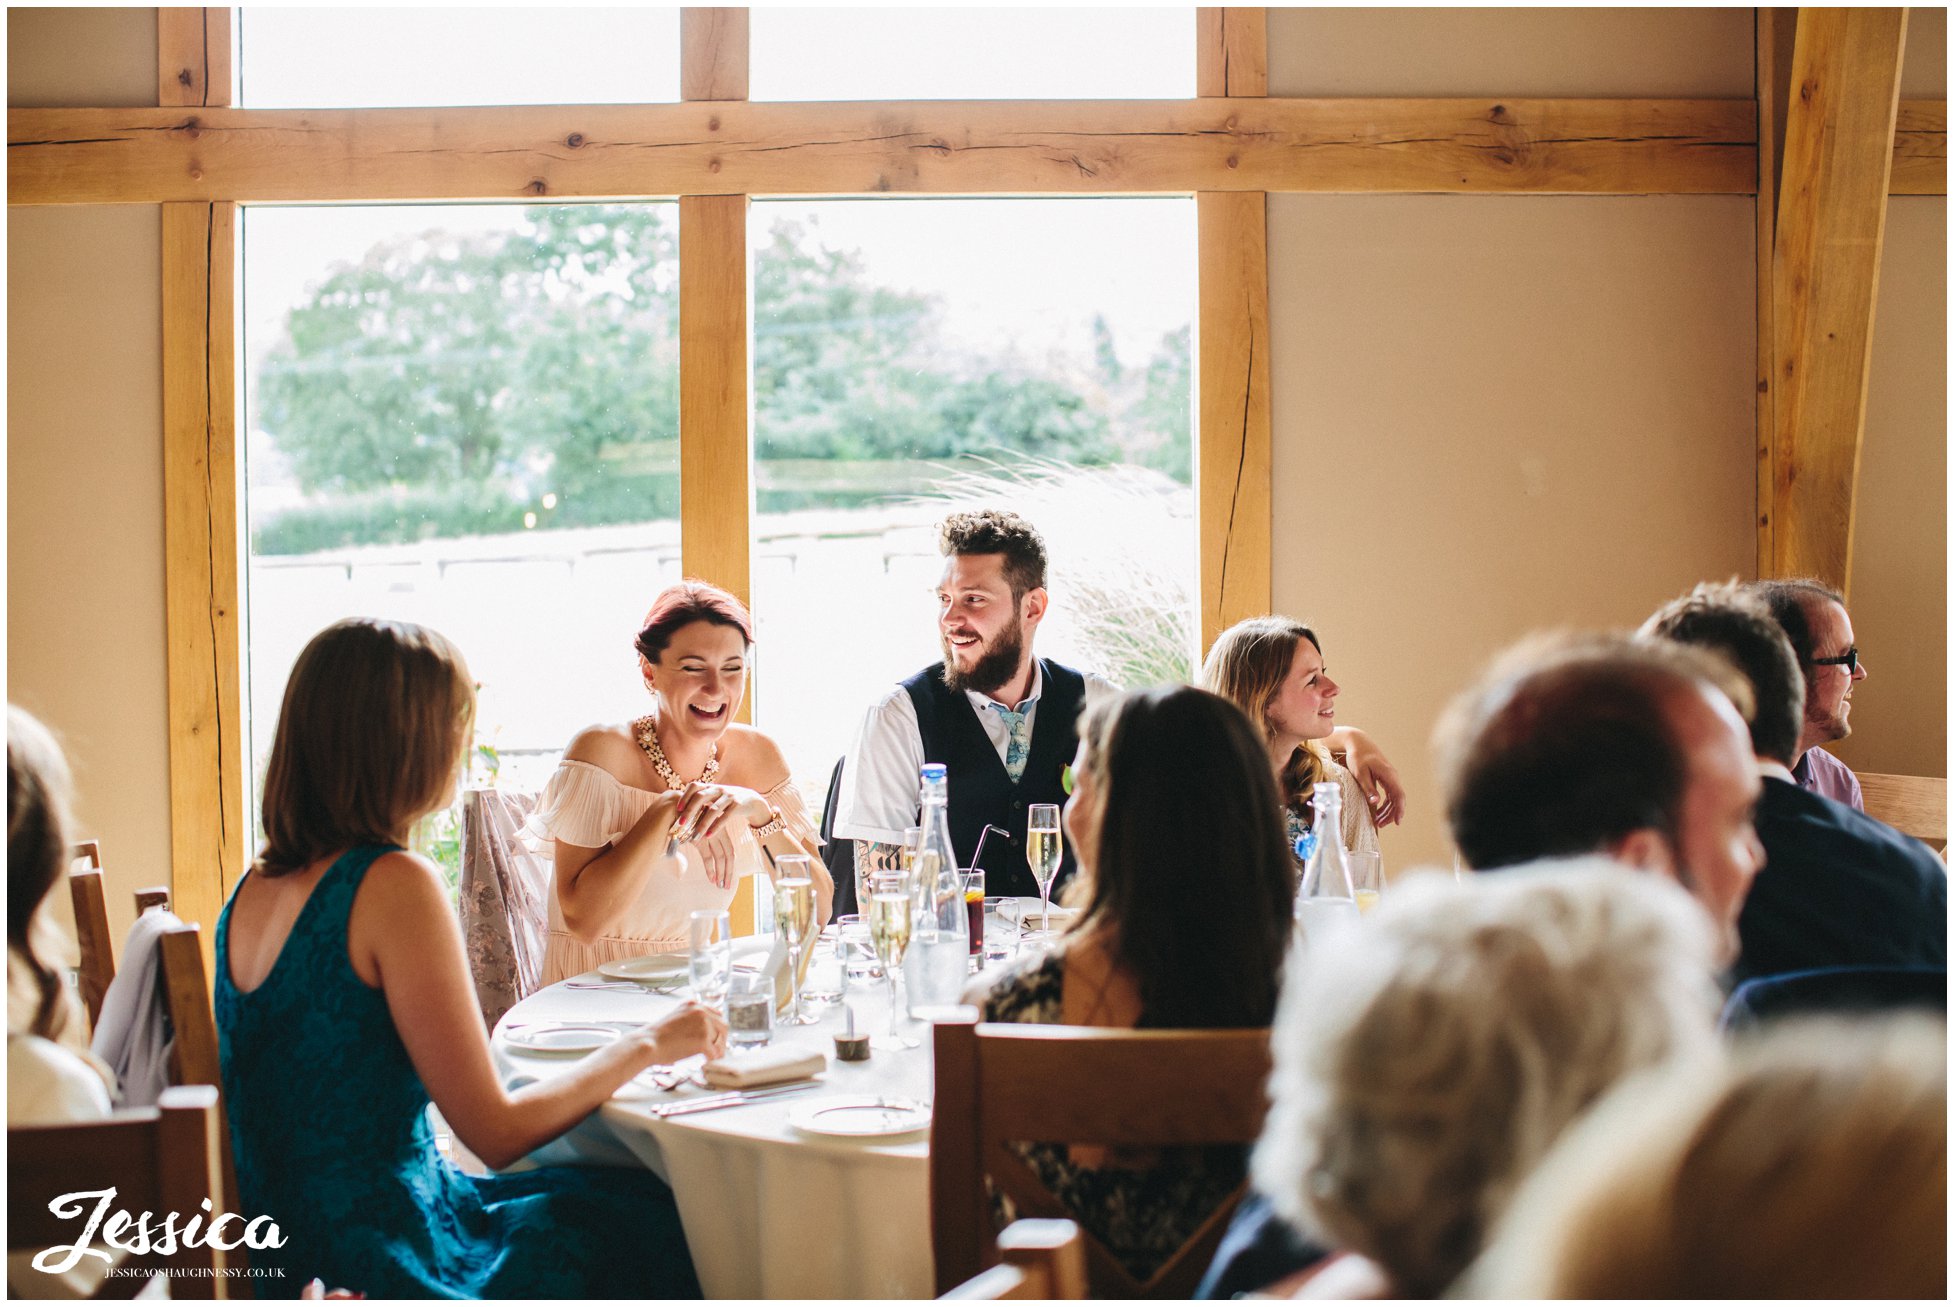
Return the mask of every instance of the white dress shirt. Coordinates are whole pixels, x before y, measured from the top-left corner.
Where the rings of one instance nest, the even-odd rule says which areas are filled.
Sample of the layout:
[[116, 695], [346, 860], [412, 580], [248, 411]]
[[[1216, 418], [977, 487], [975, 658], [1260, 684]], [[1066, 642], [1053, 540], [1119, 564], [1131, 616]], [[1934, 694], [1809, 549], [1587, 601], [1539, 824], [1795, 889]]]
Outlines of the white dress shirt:
[[[905, 830], [915, 825], [919, 817], [920, 768], [926, 761], [915, 706], [906, 689], [899, 684], [869, 709], [845, 765], [833, 831], [836, 838], [900, 845]], [[1009, 728], [1001, 715], [987, 707], [997, 701], [981, 693], [965, 690], [980, 723], [1003, 763], [1009, 748]], [[1037, 706], [1043, 690], [1042, 665], [1034, 659], [1030, 694], [1013, 709], [1025, 715], [1027, 733], [1035, 731]], [[1084, 673], [1084, 707], [1120, 692], [1112, 683], [1092, 673]]]

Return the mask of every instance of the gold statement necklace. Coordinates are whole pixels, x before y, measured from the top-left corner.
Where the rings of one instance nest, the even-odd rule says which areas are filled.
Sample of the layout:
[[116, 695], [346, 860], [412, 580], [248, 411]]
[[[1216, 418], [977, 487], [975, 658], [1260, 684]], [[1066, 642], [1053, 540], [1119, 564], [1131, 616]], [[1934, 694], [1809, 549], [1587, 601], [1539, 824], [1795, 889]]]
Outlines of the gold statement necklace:
[[[657, 773], [671, 790], [681, 789], [687, 782], [677, 774], [663, 750], [655, 730], [656, 717], [648, 715], [636, 723], [636, 740], [651, 761]], [[712, 783], [720, 768], [716, 740], [709, 747], [709, 757], [697, 783]]]

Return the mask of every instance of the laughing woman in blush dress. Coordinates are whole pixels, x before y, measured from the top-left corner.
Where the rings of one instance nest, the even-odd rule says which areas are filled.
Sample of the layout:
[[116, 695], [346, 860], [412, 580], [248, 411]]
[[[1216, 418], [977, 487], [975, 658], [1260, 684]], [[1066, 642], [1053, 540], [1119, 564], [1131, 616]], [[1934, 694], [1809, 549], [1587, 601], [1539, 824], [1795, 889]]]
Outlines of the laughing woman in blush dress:
[[777, 745], [763, 733], [732, 721], [742, 702], [752, 644], [750, 617], [738, 598], [717, 587], [691, 579], [662, 591], [647, 615], [635, 643], [641, 673], [652, 698], [651, 712], [623, 724], [590, 727], [573, 739], [523, 834], [533, 846], [553, 848], [554, 869], [543, 983], [550, 984], [614, 960], [685, 949], [690, 912], [728, 907], [739, 880], [786, 854], [809, 854], [820, 923], [831, 915], [833, 885], [819, 857], [819, 835]]

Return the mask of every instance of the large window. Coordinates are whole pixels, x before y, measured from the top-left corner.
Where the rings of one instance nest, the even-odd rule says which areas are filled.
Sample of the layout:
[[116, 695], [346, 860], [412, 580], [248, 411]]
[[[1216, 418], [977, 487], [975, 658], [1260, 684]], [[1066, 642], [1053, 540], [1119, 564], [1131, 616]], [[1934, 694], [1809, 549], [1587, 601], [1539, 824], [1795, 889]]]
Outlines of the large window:
[[520, 787], [537, 788], [565, 742], [580, 726], [633, 713], [643, 694], [629, 643], [652, 593], [678, 577], [676, 212], [674, 205], [251, 208], [244, 229], [250, 727], [259, 770], [268, 751], [285, 680], [299, 648], [324, 624], [353, 614], [431, 624], [458, 642], [480, 684], [479, 763]]
[[[779, 740], [812, 802], [873, 698], [937, 656], [932, 591], [940, 569], [932, 526], [952, 507], [997, 503], [1028, 515], [1051, 544], [1053, 601], [1038, 650], [1137, 686], [1191, 672], [1198, 616], [1192, 398], [1196, 231], [1192, 198], [894, 199], [757, 199], [749, 209], [753, 513], [750, 575], [716, 574], [714, 561], [681, 557], [680, 504], [734, 515], [744, 508], [722, 487], [679, 483], [679, 239], [677, 203], [248, 206], [243, 219], [247, 704], [255, 775], [262, 775], [288, 670], [304, 642], [330, 621], [356, 613], [424, 622], [456, 640], [481, 685], [476, 781], [537, 790], [577, 728], [639, 712], [645, 700], [629, 641], [654, 592], [688, 573], [749, 589], [758, 625], [755, 719]], [[677, 96], [678, 10], [446, 10], [242, 10], [239, 102], [249, 108], [651, 102]], [[1194, 10], [757, 10], [750, 14], [752, 99], [1177, 98], [1194, 94]], [[452, 824], [426, 850], [453, 862]]]
[[1185, 199], [797, 201], [755, 202], [751, 211], [756, 492], [753, 588], [759, 639], [756, 721], [780, 742], [804, 789], [818, 795], [869, 704], [899, 679], [938, 658], [933, 591], [942, 567], [932, 526], [952, 507], [995, 505], [1018, 510], [1040, 527], [1052, 556], [1052, 607], [1038, 637], [1038, 651], [1136, 686], [1189, 675], [1197, 624], [1190, 374], [1195, 282], [1193, 202]]

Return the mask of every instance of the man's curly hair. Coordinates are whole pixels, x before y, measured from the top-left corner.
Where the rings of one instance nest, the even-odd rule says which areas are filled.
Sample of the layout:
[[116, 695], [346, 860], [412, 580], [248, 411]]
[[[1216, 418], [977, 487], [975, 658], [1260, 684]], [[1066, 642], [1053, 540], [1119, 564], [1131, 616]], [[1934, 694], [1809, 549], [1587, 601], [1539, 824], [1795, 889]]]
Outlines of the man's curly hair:
[[1016, 514], [999, 508], [957, 512], [944, 519], [939, 530], [939, 548], [943, 556], [1001, 554], [1004, 558], [1004, 576], [1012, 590], [1014, 600], [1021, 600], [1028, 591], [1046, 586], [1047, 556], [1043, 538], [1029, 522]]

